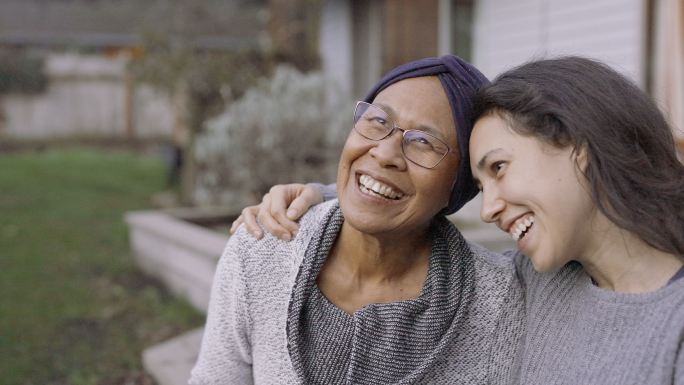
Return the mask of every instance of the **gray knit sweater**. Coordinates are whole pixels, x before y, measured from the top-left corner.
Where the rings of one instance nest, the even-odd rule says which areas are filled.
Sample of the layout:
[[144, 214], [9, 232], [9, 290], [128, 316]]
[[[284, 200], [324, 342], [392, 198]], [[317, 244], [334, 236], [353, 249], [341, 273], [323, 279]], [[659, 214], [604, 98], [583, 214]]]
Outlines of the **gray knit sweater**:
[[[527, 333], [521, 355], [520, 383], [526, 385], [582, 384], [621, 385], [638, 384], [661, 385], [684, 385], [684, 277], [652, 293], [644, 294], [624, 294], [601, 289], [593, 285], [590, 278], [578, 263], [571, 263], [556, 273], [539, 273], [535, 271], [529, 259], [516, 250], [506, 255], [515, 260], [516, 270], [525, 292], [526, 305], [525, 320]], [[333, 199], [336, 193], [333, 185], [319, 185], [325, 199]]]
[[[438, 260], [447, 280], [440, 282], [427, 281], [420, 299], [382, 305], [370, 305], [362, 310], [366, 312], [354, 325], [349, 358], [344, 367], [344, 378], [339, 378], [340, 371], [331, 370], [331, 383], [364, 384], [509, 384], [517, 373], [524, 312], [521, 288], [511, 260], [466, 243], [453, 226], [443, 220], [433, 235], [444, 248], [436, 259], [434, 244], [431, 262]], [[329, 250], [339, 230], [335, 223], [341, 216], [336, 200], [315, 207], [301, 219], [297, 238], [287, 243], [268, 235], [256, 241], [242, 229], [230, 239], [217, 268], [200, 355], [189, 384], [287, 384], [310, 383], [306, 355], [317, 350], [333, 349], [341, 343], [333, 334], [327, 347], [318, 335], [313, 346], [303, 336], [317, 325], [304, 321], [312, 313], [304, 307], [315, 293], [315, 270], [309, 270], [318, 252]], [[392, 312], [406, 305], [413, 306], [414, 317], [408, 321], [402, 316], [392, 317]], [[318, 376], [316, 382], [326, 382]]]
[[536, 273], [529, 259], [518, 253], [514, 257], [526, 291], [526, 318], [527, 330], [522, 358], [521, 384], [532, 385], [577, 384], [618, 385], [684, 385], [684, 279], [680, 279], [652, 293], [642, 294], [617, 293], [596, 287], [579, 263], [570, 263], [557, 273]]

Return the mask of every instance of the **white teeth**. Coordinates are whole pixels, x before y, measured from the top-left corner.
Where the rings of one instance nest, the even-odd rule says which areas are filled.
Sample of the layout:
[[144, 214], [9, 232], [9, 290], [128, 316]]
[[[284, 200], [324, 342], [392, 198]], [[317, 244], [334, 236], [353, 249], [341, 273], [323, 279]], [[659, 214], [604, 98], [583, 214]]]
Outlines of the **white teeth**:
[[530, 216], [520, 220], [516, 224], [512, 224], [510, 233], [511, 237], [516, 241], [520, 239], [522, 235], [534, 222], [534, 217]]
[[391, 187], [380, 182], [367, 175], [361, 175], [359, 179], [361, 190], [365, 193], [369, 193], [372, 191], [377, 194], [392, 199], [397, 199], [403, 197], [403, 194], [392, 189]]
[[366, 175], [361, 175], [360, 178], [360, 183], [363, 185], [367, 184], [368, 180], [369, 177]]

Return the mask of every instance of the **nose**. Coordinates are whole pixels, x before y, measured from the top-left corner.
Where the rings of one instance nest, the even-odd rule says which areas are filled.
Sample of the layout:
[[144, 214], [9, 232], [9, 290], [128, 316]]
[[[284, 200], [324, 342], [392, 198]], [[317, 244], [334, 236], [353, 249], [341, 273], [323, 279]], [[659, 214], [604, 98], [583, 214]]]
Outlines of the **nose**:
[[406, 169], [406, 161], [404, 157], [402, 149], [403, 133], [402, 129], [395, 128], [388, 137], [376, 142], [376, 145], [369, 150], [369, 154], [383, 167], [394, 167], [400, 169]]
[[482, 200], [480, 213], [481, 219], [485, 222], [490, 223], [495, 222], [499, 220], [501, 214], [505, 207], [505, 202], [499, 195], [495, 188], [491, 187], [489, 188], [482, 188]]

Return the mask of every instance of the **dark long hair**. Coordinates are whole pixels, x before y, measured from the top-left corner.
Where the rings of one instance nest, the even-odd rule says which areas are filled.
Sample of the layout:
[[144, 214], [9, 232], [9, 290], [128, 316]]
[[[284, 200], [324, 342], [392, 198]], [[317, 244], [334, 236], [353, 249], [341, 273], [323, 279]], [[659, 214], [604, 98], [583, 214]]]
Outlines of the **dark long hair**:
[[684, 166], [677, 160], [675, 145], [671, 129], [656, 105], [646, 94], [624, 77], [604, 64], [581, 57], [565, 57], [528, 63], [501, 74], [494, 82], [480, 90], [475, 100], [475, 119], [487, 115], [496, 114], [508, 121], [512, 129], [520, 134], [532, 136], [556, 147], [572, 146], [575, 152], [585, 149], [588, 156], [588, 165], [584, 174], [589, 183], [592, 197], [599, 210], [618, 226], [635, 234], [648, 244], [662, 251], [684, 257]]

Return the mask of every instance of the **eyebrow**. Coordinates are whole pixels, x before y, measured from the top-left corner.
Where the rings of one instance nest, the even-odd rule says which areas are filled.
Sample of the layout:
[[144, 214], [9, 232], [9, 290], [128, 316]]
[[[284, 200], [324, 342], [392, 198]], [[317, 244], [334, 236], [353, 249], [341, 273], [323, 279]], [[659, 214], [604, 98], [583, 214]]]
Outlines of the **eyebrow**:
[[[420, 124], [411, 130], [424, 131], [444, 140], [446, 143], [446, 138], [444, 138], [444, 134], [434, 127], [422, 124]], [[390, 117], [396, 116], [396, 111], [391, 107], [387, 105], [382, 103], [374, 102], [373, 105], [380, 107], [387, 113], [391, 116]], [[404, 128], [400, 126], [402, 129]]]
[[505, 151], [501, 148], [496, 148], [489, 151], [479, 160], [477, 164], [477, 168], [478, 170], [482, 170], [487, 162], [488, 157], [496, 153], [503, 152]]

